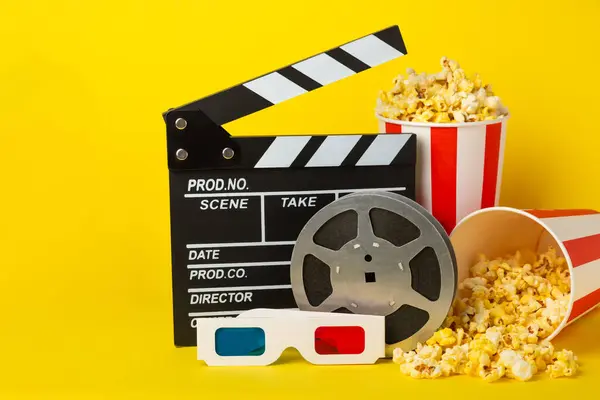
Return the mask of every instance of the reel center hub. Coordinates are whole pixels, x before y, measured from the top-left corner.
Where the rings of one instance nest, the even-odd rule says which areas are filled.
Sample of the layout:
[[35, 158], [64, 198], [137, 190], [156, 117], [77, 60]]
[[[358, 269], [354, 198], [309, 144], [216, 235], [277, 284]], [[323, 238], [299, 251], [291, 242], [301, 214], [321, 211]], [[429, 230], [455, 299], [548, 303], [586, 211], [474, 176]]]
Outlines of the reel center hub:
[[370, 243], [356, 240], [348, 243], [336, 252], [339, 262], [331, 278], [332, 287], [333, 291], [338, 293], [345, 299], [344, 306], [354, 312], [359, 313], [378, 315], [384, 315], [399, 308], [404, 302], [403, 298], [406, 292], [411, 289], [411, 276], [409, 268], [405, 268], [399, 257], [398, 248], [385, 240], [379, 239]]

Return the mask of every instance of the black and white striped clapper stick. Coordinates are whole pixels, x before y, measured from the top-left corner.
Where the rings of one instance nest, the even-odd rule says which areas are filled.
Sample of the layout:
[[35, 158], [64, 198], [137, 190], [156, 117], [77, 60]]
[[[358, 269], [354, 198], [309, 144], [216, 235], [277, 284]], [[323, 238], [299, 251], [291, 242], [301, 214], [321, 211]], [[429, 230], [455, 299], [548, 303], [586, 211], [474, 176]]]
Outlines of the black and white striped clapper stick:
[[[349, 193], [375, 189], [393, 192], [415, 199], [416, 137], [412, 134], [358, 134], [247, 136], [231, 136], [222, 125], [405, 55], [407, 51], [398, 27], [394, 26], [360, 38], [165, 113], [169, 172], [173, 301], [175, 345], [195, 346], [195, 320], [202, 317], [233, 316], [252, 308], [296, 308], [290, 282], [290, 263], [293, 246], [301, 229], [317, 210]], [[371, 116], [373, 110], [364, 110]]]
[[[170, 169], [188, 169], [224, 167], [249, 167], [253, 161], [257, 167], [290, 167], [285, 162], [272, 164], [269, 159], [255, 159], [267, 141], [253, 140], [253, 144], [241, 150], [238, 140], [232, 138], [221, 125], [228, 123], [321, 87], [343, 79], [387, 62], [405, 56], [407, 52], [399, 27], [393, 26], [349, 42], [261, 76], [169, 111], [164, 116], [167, 123], [168, 160]], [[287, 139], [276, 142], [280, 155], [281, 148], [290, 150], [287, 158], [294, 154], [293, 148], [298, 148], [302, 143], [302, 139]], [[350, 158], [335, 165], [346, 165], [354, 159]], [[335, 147], [339, 148], [342, 138], [335, 138]], [[363, 140], [357, 147], [363, 146], [372, 138]], [[350, 142], [356, 139], [347, 139], [346, 147], [352, 148]], [[401, 141], [401, 137], [384, 141]], [[377, 143], [381, 147], [386, 147], [385, 143]], [[202, 132], [202, 134], [190, 134], [193, 132]], [[396, 143], [395, 147], [403, 147]], [[308, 150], [304, 150], [304, 157]]]
[[408, 54], [398, 26], [393, 26], [342, 45], [269, 73], [183, 106], [178, 110], [200, 110], [218, 125], [222, 125], [319, 88]]

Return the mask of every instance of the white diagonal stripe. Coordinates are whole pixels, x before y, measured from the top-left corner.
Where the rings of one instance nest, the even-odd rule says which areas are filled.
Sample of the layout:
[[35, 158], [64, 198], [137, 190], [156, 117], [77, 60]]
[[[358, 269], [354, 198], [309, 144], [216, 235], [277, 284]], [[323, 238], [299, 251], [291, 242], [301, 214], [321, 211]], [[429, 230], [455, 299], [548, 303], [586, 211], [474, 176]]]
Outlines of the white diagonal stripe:
[[416, 198], [419, 203], [430, 212], [432, 212], [432, 195], [431, 172], [431, 130], [429, 127], [413, 126], [402, 127], [404, 133], [411, 133], [415, 134], [417, 141], [416, 182]]
[[457, 157], [456, 220], [458, 221], [469, 214], [481, 208], [486, 138], [486, 125], [476, 125], [472, 126], [459, 127], [457, 130]]
[[278, 136], [273, 142], [260, 159], [255, 166], [255, 168], [282, 168], [289, 167], [311, 138], [310, 136]]
[[404, 54], [375, 36], [374, 35], [370, 35], [363, 38], [356, 40], [340, 47], [342, 49], [371, 67], [376, 66], [396, 58], [404, 55]]
[[340, 63], [325, 53], [320, 54], [295, 64], [291, 66], [322, 85], [326, 85], [355, 74], [355, 72]]
[[327, 137], [311, 158], [306, 165], [306, 167], [314, 167], [339, 166], [361, 138], [361, 135], [333, 135]]
[[306, 90], [297, 85], [280, 74], [276, 72], [271, 73], [256, 79], [245, 83], [243, 85], [265, 99], [274, 104], [280, 103], [287, 100], [307, 92]]
[[600, 260], [595, 260], [579, 266], [573, 269], [573, 279], [574, 283], [572, 296], [574, 300], [578, 300], [597, 290], [600, 286]]
[[381, 165], [389, 165], [401, 150], [410, 137], [410, 135], [396, 134], [379, 134], [363, 154], [356, 164], [358, 166]]
[[586, 215], [546, 218], [541, 219], [549, 228], [561, 241], [565, 241], [594, 235], [600, 234], [600, 214], [589, 214], [591, 215]]

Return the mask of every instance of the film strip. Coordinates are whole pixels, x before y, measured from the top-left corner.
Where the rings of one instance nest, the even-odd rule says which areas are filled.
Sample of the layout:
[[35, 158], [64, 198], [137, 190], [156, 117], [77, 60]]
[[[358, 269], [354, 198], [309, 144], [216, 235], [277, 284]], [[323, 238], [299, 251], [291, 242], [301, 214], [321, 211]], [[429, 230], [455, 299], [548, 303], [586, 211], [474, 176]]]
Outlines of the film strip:
[[196, 344], [196, 318], [234, 316], [246, 310], [257, 308], [285, 309], [297, 307], [291, 288], [290, 267], [293, 247], [302, 228], [317, 211], [342, 196], [363, 191], [383, 190], [415, 199], [416, 139], [414, 135], [357, 134], [348, 135], [334, 134], [329, 135], [231, 136], [222, 125], [408, 54], [399, 28], [394, 26], [363, 37], [162, 114], [167, 127], [167, 158], [169, 170], [174, 332], [176, 346], [192, 346]]

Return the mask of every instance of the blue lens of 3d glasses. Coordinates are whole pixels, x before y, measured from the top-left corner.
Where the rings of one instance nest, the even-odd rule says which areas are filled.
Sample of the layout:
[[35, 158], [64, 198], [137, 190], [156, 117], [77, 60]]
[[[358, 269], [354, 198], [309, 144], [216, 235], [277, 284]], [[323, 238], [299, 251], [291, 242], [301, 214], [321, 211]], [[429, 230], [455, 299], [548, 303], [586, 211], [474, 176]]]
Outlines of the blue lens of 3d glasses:
[[266, 338], [264, 330], [260, 328], [250, 327], [224, 327], [216, 330], [215, 335], [215, 351], [220, 356], [259, 356], [265, 353]]

